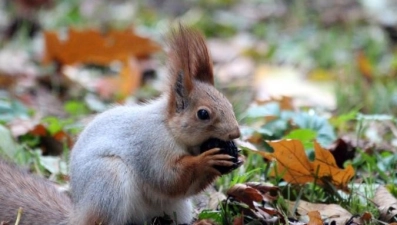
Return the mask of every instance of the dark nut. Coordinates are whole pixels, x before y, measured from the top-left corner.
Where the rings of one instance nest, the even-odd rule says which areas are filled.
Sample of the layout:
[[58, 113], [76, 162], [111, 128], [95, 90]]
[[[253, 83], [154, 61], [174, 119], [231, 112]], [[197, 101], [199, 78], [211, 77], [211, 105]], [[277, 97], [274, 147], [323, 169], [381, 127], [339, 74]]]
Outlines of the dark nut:
[[238, 160], [238, 149], [233, 141], [223, 141], [219, 139], [213, 138], [211, 138], [204, 142], [200, 147], [200, 151], [201, 153], [214, 148], [219, 148], [221, 149], [219, 153], [220, 154], [227, 154], [234, 157], [234, 158], [230, 160], [235, 163], [235, 165], [231, 167], [218, 166], [214, 167], [220, 172], [223, 174], [225, 174], [236, 168], [242, 164], [240, 163], [243, 163]]

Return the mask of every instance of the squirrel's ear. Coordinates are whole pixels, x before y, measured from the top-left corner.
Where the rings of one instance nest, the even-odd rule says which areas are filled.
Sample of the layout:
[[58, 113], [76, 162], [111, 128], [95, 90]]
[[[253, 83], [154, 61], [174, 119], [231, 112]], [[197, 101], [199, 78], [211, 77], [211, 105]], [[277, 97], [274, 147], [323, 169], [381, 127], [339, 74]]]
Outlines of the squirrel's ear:
[[211, 59], [203, 37], [199, 32], [193, 29], [187, 28], [179, 24], [179, 30], [171, 32], [171, 36], [169, 40], [169, 60], [170, 73], [174, 76], [179, 75], [179, 71], [183, 71], [185, 78], [189, 80], [191, 84], [193, 79], [213, 85], [214, 83], [212, 60]]
[[170, 104], [169, 109], [173, 112], [177, 112], [177, 113], [182, 111], [188, 106], [189, 102], [189, 94], [191, 90], [192, 85], [190, 79], [187, 79], [187, 76], [185, 76], [183, 71], [182, 70], [177, 74], [176, 79], [173, 85], [171, 85], [172, 88], [170, 94]]

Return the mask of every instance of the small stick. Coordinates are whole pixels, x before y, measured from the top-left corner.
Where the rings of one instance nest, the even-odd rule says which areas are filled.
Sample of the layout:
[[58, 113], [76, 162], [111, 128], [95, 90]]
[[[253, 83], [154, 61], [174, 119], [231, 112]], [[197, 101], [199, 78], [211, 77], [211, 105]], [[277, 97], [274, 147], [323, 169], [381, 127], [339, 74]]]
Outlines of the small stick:
[[17, 215], [17, 219], [16, 220], [15, 225], [19, 225], [23, 210], [22, 207], [19, 207]]

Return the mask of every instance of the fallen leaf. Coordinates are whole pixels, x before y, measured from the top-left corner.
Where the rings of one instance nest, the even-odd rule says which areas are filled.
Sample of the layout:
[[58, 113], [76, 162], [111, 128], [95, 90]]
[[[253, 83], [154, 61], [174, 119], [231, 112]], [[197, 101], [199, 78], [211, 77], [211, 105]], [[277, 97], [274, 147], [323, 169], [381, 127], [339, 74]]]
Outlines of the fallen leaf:
[[109, 98], [115, 95], [119, 99], [123, 99], [134, 92], [140, 86], [141, 76], [141, 72], [136, 59], [132, 57], [124, 63], [121, 70], [119, 76], [113, 77], [106, 77], [98, 81], [96, 85], [95, 85], [97, 90], [99, 94], [102, 98]]
[[302, 145], [300, 141], [294, 140], [284, 140], [280, 141], [272, 141], [266, 142], [274, 149], [274, 153], [272, 155], [276, 160], [276, 164], [271, 173], [271, 176], [282, 175], [283, 179], [291, 183], [298, 184], [302, 184], [314, 181], [314, 173], [312, 164], [307, 157]]
[[373, 79], [374, 71], [373, 65], [372, 64], [363, 50], [359, 50], [356, 55], [356, 60], [358, 68], [358, 69], [368, 83], [371, 83]]
[[255, 210], [255, 207], [253, 202], [261, 202], [263, 199], [262, 194], [256, 189], [248, 186], [244, 184], [236, 184], [227, 191], [227, 195], [234, 198], [239, 201], [244, 203], [248, 205], [251, 209]]
[[340, 189], [347, 191], [348, 189], [347, 187], [348, 183], [353, 177], [355, 173], [354, 169], [352, 165], [348, 165], [345, 169], [341, 169], [338, 167], [334, 158], [330, 151], [326, 150], [320, 146], [317, 142], [314, 143], [315, 155], [315, 159], [313, 163], [313, 166], [315, 173], [318, 173], [319, 178], [331, 179], [331, 183]]
[[294, 100], [290, 97], [286, 96], [282, 96], [278, 98], [276, 97], [272, 97], [268, 99], [265, 100], [265, 99], [256, 100], [256, 103], [259, 105], [267, 104], [271, 102], [275, 102], [278, 103], [281, 110], [294, 110], [293, 101]]
[[47, 134], [47, 129], [44, 125], [40, 124], [37, 124], [37, 125], [33, 127], [33, 129], [28, 132], [31, 134], [37, 136], [46, 136]]
[[363, 225], [364, 224], [369, 224], [371, 222], [372, 218], [372, 214], [368, 212], [364, 212], [363, 215], [361, 215], [360, 219]]
[[309, 221], [307, 224], [308, 225], [323, 225], [323, 219], [322, 221], [321, 216], [319, 212], [317, 211], [309, 211], [311, 212], [307, 212], [309, 213], [307, 214], [310, 220]]
[[26, 135], [30, 135], [39, 138], [38, 144], [33, 147], [40, 147], [43, 155], [58, 155], [62, 153], [66, 144], [70, 148], [72, 145], [72, 140], [70, 136], [65, 132], [61, 130], [51, 133], [48, 128], [44, 125], [33, 121], [21, 120], [17, 120], [10, 124], [10, 128], [13, 132], [13, 136], [17, 138]]
[[380, 218], [382, 221], [389, 222], [396, 222], [396, 221], [392, 219], [397, 215], [397, 200], [385, 187], [381, 186], [376, 190], [373, 200], [378, 206], [378, 208], [380, 212]]
[[315, 182], [320, 185], [324, 185], [325, 181], [329, 181], [338, 188], [345, 191], [348, 190], [347, 185], [351, 178], [354, 176], [355, 172], [352, 166], [350, 165], [345, 169], [339, 169], [331, 153], [323, 148], [316, 142], [314, 143], [315, 155], [315, 159], [312, 163], [306, 155], [303, 145], [299, 140], [282, 140], [280, 141], [268, 141], [267, 143], [274, 149], [274, 153], [271, 155], [275, 158], [276, 163], [271, 173], [272, 176], [281, 175], [284, 180], [290, 183], [297, 184], [304, 184], [308, 182]]
[[[297, 207], [296, 207], [298, 215], [304, 216], [308, 214], [309, 212], [314, 211], [318, 211], [323, 219], [324, 225], [325, 223], [329, 224], [333, 221], [335, 221], [336, 225], [345, 225], [346, 221], [348, 221], [352, 216], [352, 214], [345, 209], [340, 206], [341, 205], [333, 204], [324, 204], [312, 203], [301, 200], [299, 200]], [[292, 212], [297, 202], [287, 201], [289, 207], [289, 211]]]
[[94, 29], [88, 30], [83, 30], [69, 29], [66, 38], [61, 37], [60, 38], [56, 32], [48, 31], [44, 32], [45, 44], [45, 55], [43, 61], [44, 63], [48, 63], [52, 61], [57, 61], [62, 64], [89, 63], [93, 64], [106, 65], [114, 61], [119, 60], [123, 61], [132, 56], [139, 58], [146, 58], [151, 54], [160, 50], [160, 47], [149, 39], [138, 36], [131, 30], [126, 30], [120, 31], [114, 30], [104, 33]]
[[272, 201], [277, 200], [278, 196], [279, 187], [275, 186], [271, 185], [273, 184], [269, 184], [258, 182], [247, 182], [246, 185], [255, 189], [259, 191], [263, 196], [263, 200], [266, 201]]

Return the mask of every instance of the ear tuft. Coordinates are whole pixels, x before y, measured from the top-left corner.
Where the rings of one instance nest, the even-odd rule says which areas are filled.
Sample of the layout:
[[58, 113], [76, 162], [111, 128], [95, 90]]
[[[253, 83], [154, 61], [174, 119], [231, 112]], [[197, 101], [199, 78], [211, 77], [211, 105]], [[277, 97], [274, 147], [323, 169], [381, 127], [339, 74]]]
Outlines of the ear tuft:
[[185, 77], [185, 82], [187, 86], [187, 90], [191, 90], [193, 81], [193, 79], [213, 85], [214, 83], [213, 70], [212, 61], [203, 37], [198, 31], [190, 28], [187, 28], [179, 24], [179, 30], [172, 30], [169, 42], [169, 68], [171, 76], [175, 79], [178, 75], [178, 72], [182, 70]]

